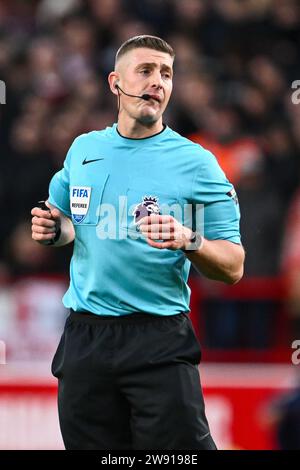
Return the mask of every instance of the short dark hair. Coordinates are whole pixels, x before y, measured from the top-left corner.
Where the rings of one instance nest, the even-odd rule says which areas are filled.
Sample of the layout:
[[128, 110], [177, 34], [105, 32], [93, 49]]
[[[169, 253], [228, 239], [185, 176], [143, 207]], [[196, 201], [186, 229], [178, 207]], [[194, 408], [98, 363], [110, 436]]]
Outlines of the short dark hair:
[[156, 50], [167, 53], [173, 58], [176, 56], [173, 49], [167, 42], [160, 38], [155, 36], [147, 35], [140, 35], [131, 38], [126, 41], [121, 45], [116, 54], [115, 63], [126, 53], [131, 50], [138, 48], [147, 48]]

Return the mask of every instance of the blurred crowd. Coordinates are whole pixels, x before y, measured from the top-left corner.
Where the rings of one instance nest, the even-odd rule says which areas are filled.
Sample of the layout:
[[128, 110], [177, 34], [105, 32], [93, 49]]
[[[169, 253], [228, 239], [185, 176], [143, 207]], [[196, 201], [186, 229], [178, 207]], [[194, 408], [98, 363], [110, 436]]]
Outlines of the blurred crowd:
[[175, 130], [213, 151], [237, 191], [242, 212], [241, 227], [243, 244], [247, 252], [245, 272], [248, 276], [283, 276], [287, 279], [288, 303], [296, 331], [300, 331], [300, 106], [297, 102], [297, 90], [292, 88], [293, 81], [300, 80], [300, 2], [295, 0], [19, 0], [1, 0], [0, 5], [0, 79], [6, 83], [6, 105], [0, 105], [0, 185], [1, 229], [0, 278], [31, 273], [67, 271], [71, 248], [48, 250], [31, 241], [30, 210], [38, 200], [46, 198], [50, 178], [62, 165], [66, 152], [75, 137], [84, 132], [105, 127], [117, 120], [117, 99], [109, 92], [106, 75], [113, 69], [116, 50], [129, 37], [140, 34], [154, 34], [162, 37], [172, 45], [176, 52], [173, 96], [165, 116], [165, 122]]

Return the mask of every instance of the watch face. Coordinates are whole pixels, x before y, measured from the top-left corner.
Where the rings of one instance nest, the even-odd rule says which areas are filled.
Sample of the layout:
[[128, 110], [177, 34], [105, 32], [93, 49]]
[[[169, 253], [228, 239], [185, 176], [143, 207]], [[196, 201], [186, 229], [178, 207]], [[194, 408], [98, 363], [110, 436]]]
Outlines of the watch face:
[[201, 248], [203, 241], [203, 236], [195, 232], [193, 236], [190, 240], [190, 243], [186, 249], [182, 250], [183, 251], [185, 252], [196, 251], [200, 248]]

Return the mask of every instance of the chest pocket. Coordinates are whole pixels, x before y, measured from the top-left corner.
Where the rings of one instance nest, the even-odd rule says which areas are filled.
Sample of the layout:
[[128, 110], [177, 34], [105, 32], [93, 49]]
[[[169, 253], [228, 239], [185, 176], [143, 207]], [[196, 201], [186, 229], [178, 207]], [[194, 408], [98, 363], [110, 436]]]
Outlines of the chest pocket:
[[93, 181], [91, 186], [81, 181], [78, 185], [74, 184], [70, 185], [70, 208], [72, 216], [72, 221], [74, 225], [87, 226], [85, 225], [94, 226], [98, 225], [100, 214], [100, 207], [104, 190], [109, 176], [109, 174], [101, 175], [98, 181]]
[[169, 192], [165, 192], [160, 189], [157, 189], [152, 187], [144, 189], [132, 188], [128, 188], [126, 194], [126, 201], [122, 210], [121, 222], [120, 225], [122, 230], [125, 230], [129, 233], [137, 233], [137, 224], [142, 218], [152, 214], [171, 215], [180, 221], [182, 216], [182, 207], [179, 200], [177, 190], [173, 190]]

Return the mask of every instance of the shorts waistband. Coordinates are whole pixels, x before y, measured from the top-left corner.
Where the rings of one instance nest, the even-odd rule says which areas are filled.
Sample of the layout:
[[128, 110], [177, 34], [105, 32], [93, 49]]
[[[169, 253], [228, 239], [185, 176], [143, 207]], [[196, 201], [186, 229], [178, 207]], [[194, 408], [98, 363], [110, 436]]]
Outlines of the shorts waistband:
[[80, 311], [74, 311], [70, 308], [70, 314], [69, 319], [72, 320], [90, 324], [103, 324], [132, 323], [140, 323], [158, 321], [177, 318], [185, 317], [189, 314], [186, 312], [165, 316], [167, 315], [159, 315], [151, 314], [140, 312], [119, 316], [105, 315], [98, 315], [90, 312]]

